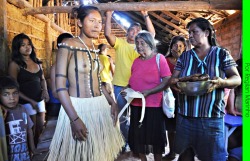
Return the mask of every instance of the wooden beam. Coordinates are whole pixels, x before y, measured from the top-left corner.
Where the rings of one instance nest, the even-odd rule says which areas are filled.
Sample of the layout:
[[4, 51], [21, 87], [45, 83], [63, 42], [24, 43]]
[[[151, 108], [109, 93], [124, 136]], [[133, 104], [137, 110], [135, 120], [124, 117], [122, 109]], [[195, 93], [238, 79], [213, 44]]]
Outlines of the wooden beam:
[[10, 52], [8, 48], [7, 41], [7, 15], [6, 0], [1, 0], [0, 3], [0, 36], [0, 76], [2, 76], [6, 74], [7, 73], [8, 65], [8, 58], [10, 58]]
[[[22, 0], [8, 0], [6, 1], [22, 9], [26, 8], [27, 6], [32, 7], [34, 7], [32, 5], [34, 4], [30, 4], [28, 1]], [[33, 0], [35, 1], [37, 0]]]
[[179, 35], [175, 32], [171, 30], [165, 26], [164, 26], [159, 23], [155, 21], [154, 24], [163, 29], [164, 30], [165, 30], [171, 34], [176, 36]]
[[172, 18], [177, 21], [178, 21], [184, 25], [185, 27], [187, 24], [188, 23], [184, 20], [175, 15], [169, 11], [163, 11], [164, 14]]
[[[162, 25], [156, 21], [152, 19], [151, 20], [153, 24], [154, 25], [159, 26], [157, 27], [161, 28], [169, 33], [170, 33], [176, 36], [179, 35], [177, 33]], [[141, 24], [145, 24], [145, 22], [144, 21], [140, 21]], [[153, 11], [152, 13], [154, 13]], [[157, 34], [156, 35], [157, 37]]]
[[[156, 39], [161, 40], [159, 41], [167, 42], [164, 39], [164, 37], [168, 34], [165, 32], [167, 32], [176, 36], [178, 35], [177, 33], [162, 25], [156, 21], [151, 19], [152, 23], [160, 28], [162, 28], [162, 32], [161, 33], [157, 33], [157, 29], [156, 32]], [[138, 18], [134, 15], [131, 15], [133, 14], [126, 12], [128, 13], [123, 13], [125, 14], [131, 17], [132, 17], [132, 19], [136, 21], [137, 22], [138, 22], [143, 25], [145, 24], [144, 20]], [[139, 16], [140, 16], [142, 15], [136, 12], [135, 13]]]
[[[142, 14], [140, 14], [136, 12], [135, 11], [135, 14], [131, 14], [132, 13], [127, 12], [125, 13], [123, 14], [125, 14], [132, 18], [133, 20], [139, 23], [140, 23], [140, 24], [145, 26], [145, 22], [143, 18]], [[142, 18], [138, 18], [134, 15], [136, 14], [136, 15], [140, 16]]]
[[[171, 1], [149, 2], [132, 2], [108, 3], [104, 3], [92, 4], [90, 5], [98, 7], [101, 11], [113, 10], [118, 11], [139, 11], [143, 10], [152, 11], [160, 11], [164, 10], [173, 11], [183, 10], [187, 11], [198, 10], [213, 10], [211, 9], [220, 10], [241, 10], [242, 8], [242, 0], [209, 0], [209, 2], [205, 1]], [[78, 7], [76, 6], [60, 6], [48, 7], [44, 7], [32, 8], [28, 8], [24, 9], [24, 15], [46, 14], [59, 13], [70, 13], [73, 7]], [[21, 0], [17, 0], [15, 1], [19, 1]]]
[[221, 27], [221, 26], [230, 22], [233, 21], [239, 17], [243, 18], [242, 17], [242, 12], [240, 11], [238, 11], [233, 14], [224, 19], [222, 19], [218, 22], [215, 24], [214, 23], [214, 28], [217, 29]]
[[169, 21], [156, 14], [152, 12], [149, 13], [149, 14], [155, 17], [155, 18], [160, 20], [170, 26], [178, 30], [185, 35], [189, 33], [185, 30], [181, 28]]

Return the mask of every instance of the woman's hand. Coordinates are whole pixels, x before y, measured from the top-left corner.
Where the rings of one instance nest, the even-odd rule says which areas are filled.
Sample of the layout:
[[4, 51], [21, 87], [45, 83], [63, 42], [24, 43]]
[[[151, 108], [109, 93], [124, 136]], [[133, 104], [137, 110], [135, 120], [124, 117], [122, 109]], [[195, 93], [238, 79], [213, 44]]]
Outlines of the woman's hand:
[[46, 101], [44, 102], [48, 102], [50, 98], [47, 90], [42, 90], [42, 99], [43, 99]]
[[36, 101], [32, 100], [31, 102], [30, 100], [30, 103], [32, 106], [34, 110], [38, 111], [38, 103]]
[[172, 90], [178, 93], [182, 93], [181, 89], [177, 86], [177, 82], [180, 80], [177, 78], [171, 78], [170, 81], [170, 86]]
[[218, 88], [222, 88], [223, 86], [224, 79], [223, 79], [219, 77], [214, 77], [211, 81], [212, 85], [210, 86], [207, 92], [208, 93], [212, 92], [214, 89]]
[[149, 90], [145, 90], [141, 92], [145, 98], [149, 95], [150, 95], [150, 91]]
[[116, 103], [114, 101], [111, 105], [111, 118], [112, 116], [114, 126], [116, 126], [118, 118], [117, 119], [118, 115], [118, 107]]
[[88, 136], [88, 131], [85, 125], [81, 119], [79, 118], [77, 118], [77, 119], [71, 122], [72, 137], [75, 139], [79, 140], [80, 141], [86, 141]]
[[125, 89], [127, 88], [125, 88], [121, 90], [120, 93], [123, 98], [125, 98], [127, 96], [127, 92], [123, 90]]
[[141, 14], [144, 16], [148, 15], [148, 11], [141, 11]]
[[114, 11], [109, 10], [105, 12], [105, 16], [107, 16], [111, 17]]

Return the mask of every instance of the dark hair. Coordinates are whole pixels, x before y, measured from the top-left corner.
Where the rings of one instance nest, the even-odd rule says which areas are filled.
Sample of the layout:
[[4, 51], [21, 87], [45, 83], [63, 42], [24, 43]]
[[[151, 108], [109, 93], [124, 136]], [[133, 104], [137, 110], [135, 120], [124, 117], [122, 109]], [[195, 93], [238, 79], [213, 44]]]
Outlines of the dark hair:
[[135, 22], [131, 24], [127, 30], [127, 32], [133, 27], [135, 26], [140, 28], [141, 31], [142, 29], [141, 24], [136, 22]]
[[19, 51], [20, 48], [22, 44], [24, 39], [27, 39], [28, 40], [30, 45], [31, 45], [32, 49], [30, 56], [30, 57], [35, 63], [39, 64], [43, 63], [37, 58], [35, 51], [35, 48], [31, 40], [28, 36], [23, 33], [21, 33], [17, 35], [13, 38], [12, 43], [12, 60], [18, 64], [20, 66], [24, 68], [27, 68], [27, 65], [24, 60], [22, 55]]
[[171, 50], [174, 44], [175, 44], [179, 41], [180, 41], [184, 44], [185, 48], [187, 46], [185, 38], [181, 36], [176, 36], [172, 37], [169, 47], [168, 51], [166, 55], [168, 57], [172, 56], [172, 54]]
[[57, 38], [57, 48], [59, 48], [58, 44], [59, 44], [64, 40], [62, 39], [69, 38], [73, 38], [73, 35], [69, 33], [64, 33], [60, 34]]
[[146, 43], [147, 44], [148, 44], [151, 49], [151, 50], [156, 51], [156, 44], [154, 38], [150, 32], [143, 30], [141, 31], [137, 34], [135, 38], [135, 43], [139, 37], [140, 38], [143, 39]]
[[103, 44], [99, 44], [98, 46], [99, 52], [100, 54], [103, 50], [101, 49], [105, 46], [106, 46], [105, 50], [107, 47], [107, 45], [102, 43]]
[[12, 77], [8, 76], [1, 76], [0, 79], [0, 91], [2, 94], [3, 90], [8, 89], [17, 89], [19, 92], [19, 86], [17, 82]]
[[97, 7], [93, 6], [84, 6], [83, 4], [78, 7], [74, 7], [72, 10], [72, 14], [78, 19], [80, 19], [80, 21], [83, 21], [87, 15], [89, 15], [90, 12], [94, 11], [98, 11], [100, 14], [101, 16], [101, 13], [99, 9]]
[[208, 30], [209, 32], [208, 40], [210, 45], [213, 46], [218, 46], [218, 44], [216, 40], [215, 30], [214, 29], [210, 22], [207, 19], [203, 18], [197, 18], [195, 19], [194, 19], [187, 24], [187, 28], [189, 28], [192, 24], [196, 24], [202, 31]]

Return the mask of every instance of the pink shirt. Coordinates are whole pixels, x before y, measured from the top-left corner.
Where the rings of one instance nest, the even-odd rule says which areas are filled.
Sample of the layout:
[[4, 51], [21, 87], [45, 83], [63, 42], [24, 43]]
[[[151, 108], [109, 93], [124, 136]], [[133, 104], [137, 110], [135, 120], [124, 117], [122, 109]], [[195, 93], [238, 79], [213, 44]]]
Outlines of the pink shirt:
[[[139, 59], [141, 58], [136, 58], [132, 66], [131, 71], [131, 76], [129, 82], [130, 87], [136, 91], [141, 91], [154, 88], [160, 84], [161, 82], [160, 78], [171, 76], [171, 73], [165, 57], [161, 54], [159, 63], [160, 65], [160, 72], [158, 69], [156, 61], [156, 55], [151, 58], [152, 59], [144, 60]], [[162, 105], [162, 92], [158, 92], [160, 93], [153, 94], [146, 97], [146, 107], [161, 107]], [[134, 99], [131, 104], [135, 106], [142, 106], [142, 102], [141, 99]]]

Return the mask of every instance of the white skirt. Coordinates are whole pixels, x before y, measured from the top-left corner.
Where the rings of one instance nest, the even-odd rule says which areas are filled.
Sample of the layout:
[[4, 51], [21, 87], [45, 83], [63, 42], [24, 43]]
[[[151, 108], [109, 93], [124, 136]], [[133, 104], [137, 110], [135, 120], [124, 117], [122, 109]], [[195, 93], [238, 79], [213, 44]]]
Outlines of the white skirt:
[[113, 121], [111, 117], [111, 109], [104, 95], [99, 97], [87, 98], [80, 98], [70, 97], [71, 101], [78, 115], [82, 120], [86, 126], [89, 132], [88, 137], [86, 141], [79, 141], [73, 139], [71, 130], [70, 121], [64, 109], [65, 108], [61, 108], [59, 115], [57, 124], [56, 128], [50, 147], [50, 152], [48, 157], [48, 161], [114, 161], [120, 151], [122, 146], [124, 146], [124, 140], [119, 128], [118, 123], [115, 127], [113, 124]]

